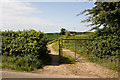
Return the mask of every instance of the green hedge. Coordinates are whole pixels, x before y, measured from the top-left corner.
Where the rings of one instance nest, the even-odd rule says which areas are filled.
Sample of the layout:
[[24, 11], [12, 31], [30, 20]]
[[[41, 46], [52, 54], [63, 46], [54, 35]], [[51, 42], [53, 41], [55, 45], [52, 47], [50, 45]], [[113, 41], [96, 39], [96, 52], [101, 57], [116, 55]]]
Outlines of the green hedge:
[[[94, 32], [93, 37], [94, 38], [98, 40], [96, 41], [95, 42], [94, 40], [93, 45], [96, 45], [96, 51], [94, 48], [92, 51], [93, 54], [91, 58], [91, 59], [96, 61], [97, 62], [101, 61], [101, 63], [107, 63], [104, 65], [109, 67], [108, 68], [112, 69], [117, 71], [120, 71], [120, 70], [118, 70], [118, 63], [119, 65], [118, 61], [119, 57], [118, 55], [120, 55], [119, 51], [120, 47], [120, 43], [119, 39], [120, 41], [119, 33], [116, 33], [120, 31], [120, 29], [116, 29], [119, 31], [113, 32], [115, 31], [111, 31], [111, 29], [107, 28], [102, 28], [104, 29], [100, 29], [99, 31]], [[94, 59], [92, 59], [92, 58], [94, 55]]]
[[34, 30], [25, 30], [21, 31], [15, 31], [17, 32], [12, 31], [8, 31], [2, 32], [2, 51], [3, 59], [2, 57], [3, 67], [7, 67], [16, 69], [17, 66], [18, 70], [30, 71], [36, 68], [40, 68], [46, 64], [50, 61], [50, 57], [49, 57], [47, 48], [46, 46], [48, 41], [42, 32], [37, 32]]
[[96, 47], [97, 50], [94, 50], [92, 51], [95, 56], [102, 59], [104, 58], [108, 58], [111, 57], [113, 61], [114, 60], [117, 60], [118, 59], [119, 49], [120, 45], [119, 47], [120, 41], [119, 43], [120, 38], [119, 38], [118, 34], [111, 33], [110, 31], [106, 29], [105, 31], [105, 29], [101, 29], [99, 32], [95, 32], [93, 35], [93, 38], [96, 38], [98, 40], [92, 43], [97, 46]]

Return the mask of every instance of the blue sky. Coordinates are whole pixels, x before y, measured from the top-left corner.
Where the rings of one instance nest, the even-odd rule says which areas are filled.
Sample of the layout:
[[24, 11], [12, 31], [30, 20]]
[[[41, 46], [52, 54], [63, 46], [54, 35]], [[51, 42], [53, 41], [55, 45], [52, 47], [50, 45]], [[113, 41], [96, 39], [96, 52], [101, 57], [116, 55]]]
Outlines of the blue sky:
[[89, 27], [85, 27], [86, 23], [79, 23], [87, 17], [83, 15], [77, 16], [76, 15], [86, 9], [89, 9], [93, 7], [94, 6], [94, 2], [15, 2], [13, 3], [4, 3], [3, 6], [3, 12], [2, 10], [3, 16], [2, 14], [3, 20], [3, 25], [2, 30], [14, 30], [14, 31], [26, 29], [33, 29], [38, 31], [47, 32], [60, 32], [60, 29], [63, 28], [64, 28], [70, 31], [74, 31], [74, 27], [75, 29], [75, 31], [84, 32], [82, 31], [87, 31], [91, 28]]

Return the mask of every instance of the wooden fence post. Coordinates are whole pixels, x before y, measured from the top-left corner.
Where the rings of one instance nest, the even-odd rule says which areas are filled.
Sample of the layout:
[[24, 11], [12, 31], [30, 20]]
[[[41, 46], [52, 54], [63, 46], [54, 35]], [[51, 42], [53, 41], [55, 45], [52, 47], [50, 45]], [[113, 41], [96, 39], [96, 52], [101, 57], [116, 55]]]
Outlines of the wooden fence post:
[[89, 39], [89, 43], [88, 52], [88, 56], [90, 59], [90, 41]]
[[60, 42], [60, 38], [59, 41], [59, 63], [61, 59], [61, 50], [60, 47], [61, 49]]
[[76, 58], [76, 39], [75, 41], [75, 60]]

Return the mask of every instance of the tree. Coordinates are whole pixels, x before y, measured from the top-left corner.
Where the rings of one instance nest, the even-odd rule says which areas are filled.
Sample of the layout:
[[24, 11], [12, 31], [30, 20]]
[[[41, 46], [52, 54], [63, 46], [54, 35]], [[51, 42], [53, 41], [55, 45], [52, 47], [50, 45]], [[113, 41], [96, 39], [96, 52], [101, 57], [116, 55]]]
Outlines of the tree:
[[[89, 17], [85, 20], [81, 22], [93, 22], [88, 26], [93, 26], [91, 30], [96, 30], [95, 34], [93, 34], [93, 38], [96, 38], [97, 40], [97, 42], [92, 43], [94, 44], [97, 46], [97, 50], [93, 51], [95, 50], [92, 51], [95, 56], [101, 58], [107, 58], [108, 56], [114, 58], [114, 59], [118, 58], [119, 50], [120, 41], [119, 43], [120, 38], [119, 35], [120, 37], [120, 27], [119, 29], [120, 25], [120, 1], [118, 2], [95, 2], [95, 6], [91, 9], [84, 10], [84, 11], [77, 15], [84, 14]], [[103, 26], [103, 28], [99, 28], [102, 26]]]
[[65, 35], [66, 31], [66, 29], [62, 28], [60, 33], [61, 35]]
[[95, 29], [98, 30], [99, 30], [99, 28], [100, 26], [107, 27], [111, 30], [112, 30], [113, 33], [114, 31], [118, 33], [118, 29], [120, 26], [119, 22], [120, 24], [120, 1], [118, 2], [96, 2], [94, 7], [91, 9], [84, 10], [84, 11], [79, 14], [83, 14], [87, 12], [89, 13], [85, 14], [89, 17], [85, 20], [81, 22], [91, 22], [93, 23], [88, 26], [94, 26], [91, 30]]

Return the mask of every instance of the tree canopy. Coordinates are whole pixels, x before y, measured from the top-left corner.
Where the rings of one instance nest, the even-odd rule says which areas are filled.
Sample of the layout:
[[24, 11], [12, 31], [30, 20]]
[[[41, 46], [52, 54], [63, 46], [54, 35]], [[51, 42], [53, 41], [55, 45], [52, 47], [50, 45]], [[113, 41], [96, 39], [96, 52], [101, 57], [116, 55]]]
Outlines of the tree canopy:
[[95, 6], [91, 9], [89, 9], [85, 10], [79, 14], [77, 15], [84, 14], [89, 17], [87, 19], [82, 21], [83, 22], [93, 22], [88, 26], [92, 26], [94, 27], [90, 30], [95, 30], [93, 29], [99, 30], [99, 27], [103, 26], [103, 29], [105, 27], [106, 29], [106, 27], [110, 29], [112, 33], [113, 32], [119, 33], [118, 32], [118, 30], [120, 26], [120, 1], [118, 2], [95, 2]]
[[81, 14], [85, 14], [87, 17], [88, 18], [80, 22], [90, 22], [92, 23], [88, 25], [91, 26], [93, 26], [91, 30], [96, 30], [93, 35], [93, 38], [95, 38], [98, 40], [93, 43], [94, 44], [97, 46], [95, 51], [94, 49], [92, 52], [96, 57], [101, 59], [106, 58], [112, 57], [111, 60], [114, 59], [115, 61], [118, 57], [120, 45], [120, 41], [119, 43], [120, 37], [119, 38], [120, 34], [120, 1], [118, 2], [95, 2], [95, 6], [91, 9], [87, 9], [82, 12], [79, 14], [77, 15], [79, 16]]
[[61, 35], [65, 35], [66, 31], [66, 29], [62, 28], [60, 33]]

